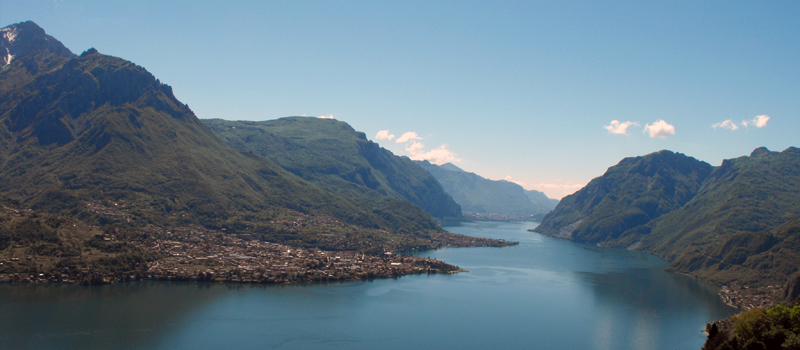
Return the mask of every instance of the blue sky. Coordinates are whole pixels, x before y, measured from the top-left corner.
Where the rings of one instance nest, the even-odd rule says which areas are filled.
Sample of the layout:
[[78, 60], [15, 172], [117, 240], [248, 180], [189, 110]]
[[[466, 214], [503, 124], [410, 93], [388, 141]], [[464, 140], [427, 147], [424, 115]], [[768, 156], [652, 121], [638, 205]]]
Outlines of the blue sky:
[[93, 46], [102, 53], [122, 57], [142, 66], [173, 88], [176, 96], [203, 118], [263, 120], [295, 115], [330, 116], [346, 122], [396, 154], [439, 161], [450, 160], [465, 170], [493, 179], [509, 179], [557, 198], [572, 193], [622, 159], [669, 148], [718, 166], [722, 159], [744, 156], [761, 145], [777, 151], [800, 144], [800, 1], [718, 2], [678, 1], [663, 2], [479, 1], [286, 1], [264, 2], [139, 1], [135, 2], [0, 0], [0, 27], [31, 19], [77, 54]]

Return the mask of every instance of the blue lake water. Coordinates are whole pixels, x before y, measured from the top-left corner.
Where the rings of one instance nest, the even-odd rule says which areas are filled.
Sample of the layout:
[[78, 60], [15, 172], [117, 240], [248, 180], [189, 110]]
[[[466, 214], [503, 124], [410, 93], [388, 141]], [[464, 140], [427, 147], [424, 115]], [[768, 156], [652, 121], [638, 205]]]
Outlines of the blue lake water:
[[665, 262], [645, 253], [585, 245], [527, 232], [535, 223], [476, 222], [446, 229], [463, 234], [519, 241], [519, 246], [503, 248], [454, 248], [420, 253], [457, 265], [471, 272], [452, 275], [423, 275], [373, 281], [292, 286], [273, 286], [158, 282], [142, 282], [93, 287], [50, 285], [0, 285], [0, 348], [88, 349], [93, 348], [190, 349], [214, 348], [257, 349], [489, 349], [512, 348], [539, 349], [699, 349], [706, 338], [701, 331], [707, 321], [726, 317], [737, 311], [718, 300], [717, 288], [684, 276], [662, 272]]

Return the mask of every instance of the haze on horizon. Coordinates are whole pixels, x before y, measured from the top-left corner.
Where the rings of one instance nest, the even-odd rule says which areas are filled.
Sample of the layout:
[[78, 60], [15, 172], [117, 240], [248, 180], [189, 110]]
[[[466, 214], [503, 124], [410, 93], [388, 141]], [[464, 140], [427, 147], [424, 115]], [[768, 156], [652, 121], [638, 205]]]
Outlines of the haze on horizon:
[[346, 122], [396, 154], [439, 162], [448, 161], [487, 178], [512, 180], [556, 199], [572, 193], [622, 159], [669, 148], [718, 166], [723, 159], [742, 156], [763, 145], [776, 152], [795, 145], [800, 124], [800, 41], [800, 2], [706, 4], [691, 2], [644, 4], [637, 2], [606, 4], [574, 2], [539, 3], [521, 2], [274, 2], [254, 4], [242, 1], [197, 3], [188, 1], [116, 3], [62, 0], [0, 1], [0, 27], [27, 20], [35, 22], [77, 54], [93, 46], [103, 53], [131, 60], [174, 88], [175, 95], [202, 119], [261, 120], [297, 115], [332, 117]]

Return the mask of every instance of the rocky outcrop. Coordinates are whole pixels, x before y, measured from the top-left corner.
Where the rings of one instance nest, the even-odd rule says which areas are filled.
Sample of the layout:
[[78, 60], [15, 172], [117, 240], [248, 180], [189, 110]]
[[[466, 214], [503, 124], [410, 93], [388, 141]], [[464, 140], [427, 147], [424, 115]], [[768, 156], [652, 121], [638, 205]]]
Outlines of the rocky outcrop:
[[784, 300], [787, 302], [791, 302], [800, 297], [800, 272], [790, 277], [785, 287], [784, 292]]
[[48, 52], [63, 57], [72, 57], [75, 55], [61, 43], [51, 36], [47, 35], [43, 29], [31, 21], [27, 21], [8, 26], [0, 29], [0, 69], [8, 65], [13, 61], [31, 57], [43, 52]]

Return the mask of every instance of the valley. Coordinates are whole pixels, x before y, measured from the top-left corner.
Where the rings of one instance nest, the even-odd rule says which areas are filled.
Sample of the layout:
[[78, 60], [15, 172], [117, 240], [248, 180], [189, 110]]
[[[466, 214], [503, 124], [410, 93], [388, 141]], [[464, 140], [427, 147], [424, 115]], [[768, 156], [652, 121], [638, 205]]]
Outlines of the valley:
[[[528, 190], [510, 175], [494, 181], [453, 164], [461, 160], [444, 145], [427, 152], [422, 141], [432, 136], [410, 131], [398, 136], [381, 129], [373, 141], [348, 123], [328, 117], [294, 116], [262, 121], [201, 118], [165, 84], [141, 65], [90, 48], [77, 55], [31, 20], [1, 28], [0, 113], [0, 282], [8, 296], [41, 288], [116, 288], [123, 283], [180, 282], [189, 285], [276, 285], [263, 288], [300, 284], [299, 290], [328, 293], [326, 282], [365, 283], [408, 276], [414, 285], [382, 299], [388, 314], [404, 315], [394, 303], [429, 282], [445, 284], [448, 294], [423, 294], [447, 305], [470, 304], [462, 321], [494, 319], [497, 308], [538, 325], [546, 321], [515, 305], [559, 315], [562, 310], [549, 310], [552, 300], [571, 313], [559, 330], [567, 329], [574, 320], [589, 337], [574, 340], [580, 345], [603, 349], [620, 342], [632, 348], [644, 348], [651, 342], [667, 349], [672, 345], [646, 337], [659, 335], [658, 327], [673, 329], [661, 316], [673, 304], [708, 307], [710, 311], [677, 310], [673, 317], [694, 323], [698, 317], [728, 317], [735, 308], [748, 312], [705, 329], [720, 344], [738, 344], [735, 331], [780, 312], [792, 316], [791, 305], [800, 295], [800, 151], [792, 145], [776, 152], [763, 146], [715, 166], [690, 155], [665, 149], [639, 156], [627, 156], [575, 192], [556, 201], [539, 190]], [[763, 128], [770, 119], [766, 114], [744, 121], [712, 124], [711, 129]], [[676, 128], [662, 120], [643, 126], [650, 139], [672, 137]], [[626, 327], [605, 330], [606, 317], [631, 326], [643, 319], [651, 323], [628, 336]], [[604, 128], [616, 138], [639, 123], [614, 121]], [[547, 156], [543, 151], [519, 148], [509, 158], [514, 164], [535, 163], [516, 154]], [[574, 183], [558, 179], [535, 185], [543, 190], [576, 188]], [[472, 264], [464, 269], [446, 260], [452, 256]], [[351, 304], [370, 312], [369, 298]], [[463, 300], [440, 300], [469, 289]], [[407, 153], [398, 155], [384, 147], [387, 143]], [[396, 347], [418, 343], [397, 338]], [[459, 307], [447, 307], [447, 312], [458, 315]], [[456, 253], [444, 248], [470, 248]], [[24, 297], [14, 307], [25, 309]], [[487, 330], [499, 323], [483, 322]], [[516, 139], [529, 146], [532, 140]]]

